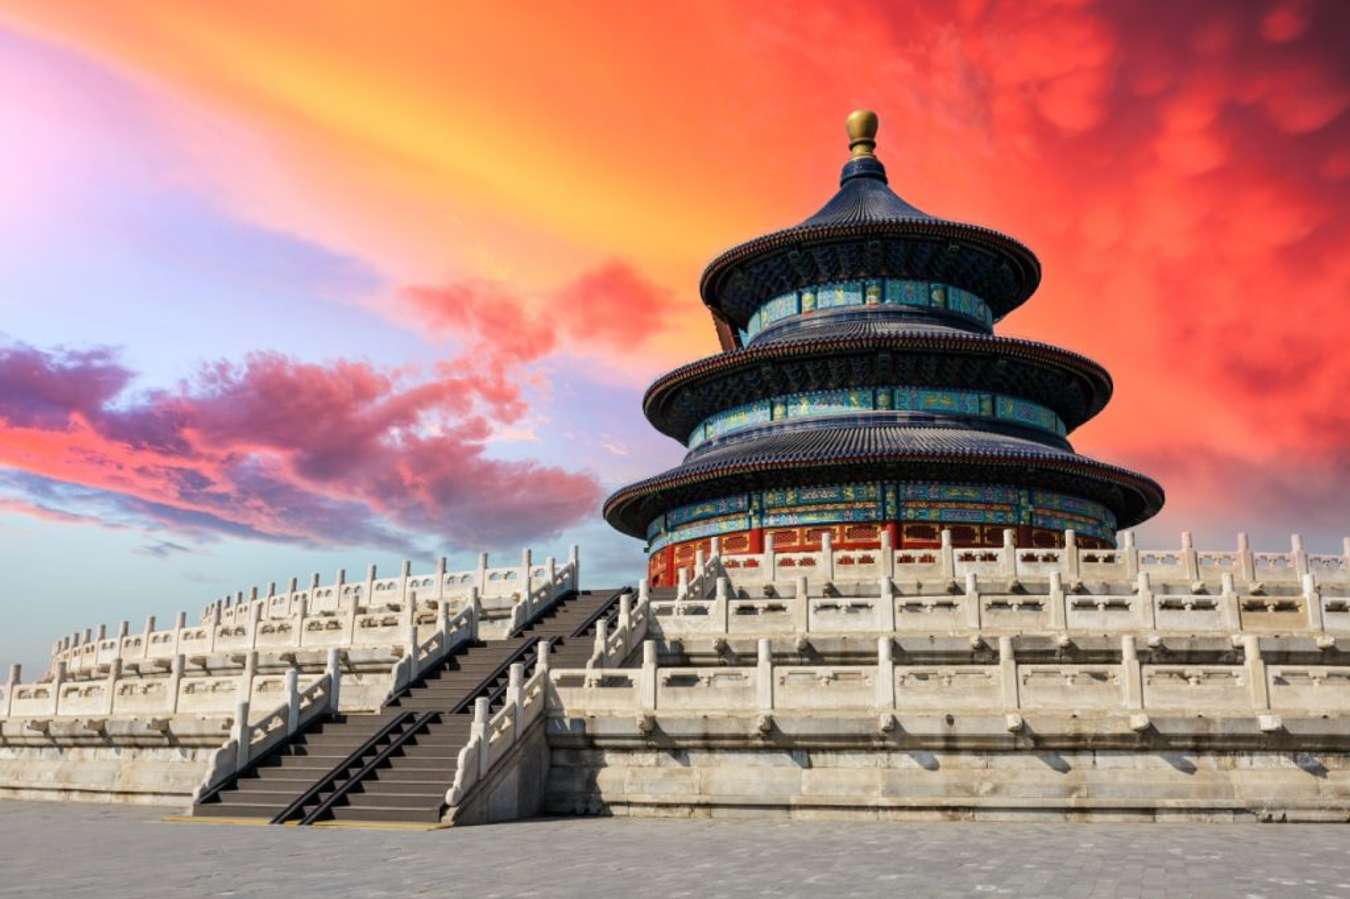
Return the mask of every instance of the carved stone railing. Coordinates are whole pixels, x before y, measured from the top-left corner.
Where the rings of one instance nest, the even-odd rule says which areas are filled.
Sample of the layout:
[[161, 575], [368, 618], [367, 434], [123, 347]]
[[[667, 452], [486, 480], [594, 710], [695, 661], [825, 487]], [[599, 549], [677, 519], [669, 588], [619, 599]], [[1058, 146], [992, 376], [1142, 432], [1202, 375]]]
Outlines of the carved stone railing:
[[[799, 572], [790, 581], [745, 581], [738, 569], [726, 567], [734, 558], [712, 556], [704, 565], [726, 572], [715, 579], [711, 595], [699, 596], [691, 589], [651, 605], [652, 631], [668, 639], [702, 635], [812, 634], [949, 633], [979, 630], [994, 632], [1168, 632], [1197, 633], [1350, 632], [1350, 583], [1336, 575], [1322, 579], [1308, 571], [1294, 580], [1238, 581], [1227, 562], [1208, 566], [1202, 556], [1186, 563], [1184, 553], [1143, 553], [1142, 568], [1126, 579], [1122, 570], [1082, 572], [1094, 566], [1123, 566], [1115, 551], [1079, 551], [1075, 565], [1065, 563], [1067, 550], [1040, 551], [953, 550], [946, 540], [947, 562], [941, 561], [941, 551], [898, 553], [894, 574], [867, 579], [832, 579]], [[841, 564], [846, 552], [783, 555], [797, 571], [828, 570], [823, 558], [834, 558], [836, 570], [858, 571], [864, 563]], [[930, 576], [916, 576], [899, 557], [907, 555]], [[1195, 578], [1176, 578], [1181, 570], [1203, 572]], [[1072, 581], [1062, 573], [1065, 567], [1080, 571]], [[1296, 570], [1298, 555], [1287, 555]]]
[[1299, 535], [1293, 535], [1289, 553], [1252, 552], [1245, 535], [1239, 535], [1236, 551], [1196, 551], [1189, 534], [1183, 534], [1179, 550], [1141, 550], [1135, 546], [1132, 532], [1122, 532], [1117, 549], [1089, 549], [1080, 547], [1074, 530], [1066, 531], [1063, 548], [1015, 547], [1012, 530], [1006, 530], [1002, 547], [955, 548], [949, 531], [942, 531], [938, 547], [893, 550], [888, 533], [882, 532], [879, 549], [834, 549], [830, 534], [823, 534], [819, 550], [778, 552], [770, 548], [761, 553], [724, 555], [716, 538], [711, 541], [711, 554], [696, 553], [692, 574], [684, 568], [678, 576], [677, 596], [682, 599], [707, 599], [717, 576], [728, 576], [739, 591], [783, 590], [800, 577], [806, 577], [813, 590], [828, 584], [874, 581], [884, 575], [900, 581], [961, 582], [971, 573], [986, 579], [1044, 580], [1057, 573], [1065, 585], [1091, 581], [1133, 582], [1140, 573], [1148, 574], [1156, 584], [1218, 584], [1227, 575], [1236, 585], [1299, 585], [1307, 575], [1318, 585], [1350, 585], [1350, 538], [1344, 539], [1342, 554], [1308, 554]]
[[603, 618], [597, 621], [593, 649], [587, 663], [587, 668], [607, 668], [622, 665], [646, 638], [650, 622], [651, 606], [649, 588], [644, 582], [640, 585], [638, 597], [635, 603], [631, 593], [625, 592], [619, 596], [619, 610], [613, 631], [609, 629], [607, 620]]
[[[69, 635], [52, 645], [51, 672], [64, 661], [69, 675], [100, 669], [120, 658], [124, 663], [149, 659], [171, 659], [177, 655], [273, 648], [286, 649], [386, 645], [402, 619], [418, 613], [429, 619], [441, 602], [449, 602], [453, 612], [470, 603], [475, 595], [493, 617], [499, 608], [505, 623], [519, 616], [516, 605], [537, 606], [543, 584], [556, 592], [559, 581], [575, 590], [579, 581], [579, 555], [575, 546], [561, 567], [552, 558], [536, 565], [529, 550], [523, 552], [520, 566], [490, 568], [487, 554], [481, 554], [476, 569], [451, 573], [442, 559], [433, 573], [413, 574], [410, 561], [404, 563], [399, 577], [379, 578], [371, 565], [363, 582], [349, 583], [341, 570], [331, 584], [320, 584], [316, 574], [306, 586], [292, 578], [289, 591], [278, 593], [274, 582], [263, 595], [255, 587], [247, 597], [243, 592], [207, 604], [198, 624], [188, 625], [186, 613], [179, 613], [172, 629], [157, 629], [155, 616], [148, 617], [144, 631], [131, 634], [128, 621], [122, 621], [111, 635], [105, 625]], [[407, 642], [402, 636], [392, 642]]]
[[1259, 719], [1261, 731], [1280, 730], [1281, 716], [1304, 717], [1350, 712], [1350, 665], [1266, 661], [1282, 659], [1288, 648], [1275, 638], [1244, 637], [1234, 642], [1234, 664], [1169, 661], [1165, 651], [1142, 663], [1132, 634], [1120, 637], [1114, 653], [1097, 651], [1097, 657], [1114, 656], [1115, 662], [1048, 661], [1043, 653], [1019, 659], [1012, 636], [999, 636], [983, 655], [972, 652], [969, 663], [897, 664], [891, 637], [878, 638], [875, 665], [808, 665], [775, 663], [772, 640], [759, 639], [755, 666], [659, 667], [656, 641], [645, 641], [641, 669], [555, 669], [549, 672], [550, 714], [575, 718], [635, 715], [648, 731], [654, 715], [761, 715], [761, 729], [767, 731], [774, 713], [876, 714], [883, 730], [894, 726], [896, 714], [948, 712], [1004, 716], [1009, 732], [1023, 728], [1022, 714], [1129, 715], [1131, 728], [1147, 730], [1150, 714], [1216, 717], [1233, 716]]
[[250, 720], [250, 702], [246, 700], [239, 702], [232, 719], [230, 736], [208, 763], [207, 773], [194, 794], [194, 800], [226, 779], [233, 776], [311, 723], [315, 718], [337, 711], [341, 677], [335, 650], [330, 656], [329, 667], [324, 675], [306, 688], [301, 689], [297, 669], [289, 669], [284, 677], [286, 700], [259, 718]]
[[531, 676], [525, 677], [526, 665], [520, 662], [510, 665], [505, 705], [494, 715], [489, 715], [489, 700], [484, 696], [476, 700], [469, 741], [459, 752], [454, 780], [445, 797], [445, 803], [452, 809], [462, 804], [478, 784], [487, 779], [493, 770], [544, 714], [547, 703], [549, 668], [548, 658], [549, 644], [541, 641]]

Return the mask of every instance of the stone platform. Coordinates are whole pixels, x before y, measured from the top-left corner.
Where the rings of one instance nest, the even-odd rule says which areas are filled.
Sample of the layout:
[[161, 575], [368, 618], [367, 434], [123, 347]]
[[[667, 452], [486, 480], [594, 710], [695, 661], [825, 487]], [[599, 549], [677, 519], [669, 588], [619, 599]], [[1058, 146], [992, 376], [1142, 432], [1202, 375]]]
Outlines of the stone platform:
[[1312, 825], [1294, 827], [1181, 825], [966, 823], [837, 825], [820, 822], [775, 823], [714, 820], [561, 819], [425, 832], [163, 823], [164, 808], [0, 801], [0, 896], [260, 896], [407, 895], [624, 897], [639, 891], [651, 896], [1023, 896], [1095, 899], [1114, 897], [1350, 897], [1350, 874], [1344, 866], [1344, 827]]

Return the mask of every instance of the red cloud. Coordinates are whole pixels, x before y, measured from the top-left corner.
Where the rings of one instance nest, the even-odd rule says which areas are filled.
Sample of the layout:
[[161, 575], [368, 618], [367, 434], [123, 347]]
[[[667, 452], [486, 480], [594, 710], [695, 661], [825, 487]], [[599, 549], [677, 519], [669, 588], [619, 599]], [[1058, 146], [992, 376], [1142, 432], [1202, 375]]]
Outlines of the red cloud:
[[[502, 545], [556, 532], [591, 514], [600, 496], [594, 477], [532, 462], [502, 462], [483, 455], [489, 416], [508, 420], [524, 408], [515, 389], [495, 375], [443, 372], [433, 379], [410, 383], [363, 363], [305, 364], [274, 354], [253, 354], [241, 365], [217, 363], [175, 391], [158, 391], [128, 400], [123, 391], [131, 376], [109, 353], [48, 353], [24, 345], [0, 348], [0, 464], [30, 476], [19, 484], [75, 484], [97, 489], [123, 513], [179, 532], [241, 534], [271, 539], [407, 546], [408, 534], [433, 535], [459, 545]], [[51, 512], [14, 499], [8, 508]]]
[[469, 281], [438, 287], [418, 286], [407, 288], [402, 295], [416, 317], [435, 328], [468, 336], [474, 345], [469, 355], [491, 361], [493, 371], [500, 366], [534, 361], [559, 350], [559, 335], [567, 338], [570, 346], [628, 353], [657, 334], [677, 306], [671, 292], [649, 281], [625, 264], [613, 260], [578, 277], [533, 306], [505, 286], [494, 282]]

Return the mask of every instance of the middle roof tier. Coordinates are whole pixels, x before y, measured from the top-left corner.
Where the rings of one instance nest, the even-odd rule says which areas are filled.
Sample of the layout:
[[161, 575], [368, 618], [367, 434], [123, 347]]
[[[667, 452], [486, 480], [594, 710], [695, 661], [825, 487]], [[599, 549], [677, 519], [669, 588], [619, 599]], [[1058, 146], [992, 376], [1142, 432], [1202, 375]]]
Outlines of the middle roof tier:
[[686, 444], [697, 429], [716, 414], [751, 404], [821, 391], [890, 388], [926, 388], [1007, 398], [1043, 408], [1059, 420], [1050, 428], [1066, 434], [1097, 414], [1111, 397], [1112, 381], [1105, 369], [1086, 357], [1045, 343], [940, 327], [929, 327], [883, 315], [820, 321], [767, 342], [711, 356], [674, 370], [651, 384], [644, 397], [644, 414], [659, 431]]

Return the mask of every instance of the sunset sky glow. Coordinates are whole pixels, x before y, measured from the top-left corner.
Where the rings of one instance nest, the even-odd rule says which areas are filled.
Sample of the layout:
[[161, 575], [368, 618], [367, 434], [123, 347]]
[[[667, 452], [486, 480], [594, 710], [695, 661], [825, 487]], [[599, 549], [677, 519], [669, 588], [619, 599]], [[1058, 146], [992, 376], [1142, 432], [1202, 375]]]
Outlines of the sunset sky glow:
[[701, 267], [724, 247], [806, 218], [830, 197], [846, 153], [843, 117], [862, 105], [881, 114], [878, 153], [898, 194], [929, 213], [995, 227], [1032, 247], [1045, 269], [1041, 290], [998, 329], [1084, 352], [1113, 373], [1116, 396], [1103, 414], [1071, 437], [1079, 451], [1151, 474], [1169, 493], [1165, 512], [1138, 532], [1141, 545], [1174, 545], [1183, 529], [1207, 547], [1229, 548], [1241, 529], [1261, 548], [1284, 549], [1292, 530], [1327, 552], [1350, 530], [1350, 9], [1344, 2], [1086, 2], [699, 3], [473, 4], [17, 0], [0, 9], [0, 502], [8, 603], [25, 607], [25, 625], [0, 636], [0, 658], [35, 664], [55, 636], [118, 616], [192, 609], [225, 592], [313, 571], [489, 550], [557, 552], [581, 541], [591, 583], [640, 577], [642, 548], [599, 520], [599, 503], [610, 490], [679, 462], [683, 449], [644, 422], [640, 395], [658, 373], [718, 350], [712, 325], [696, 294]]

